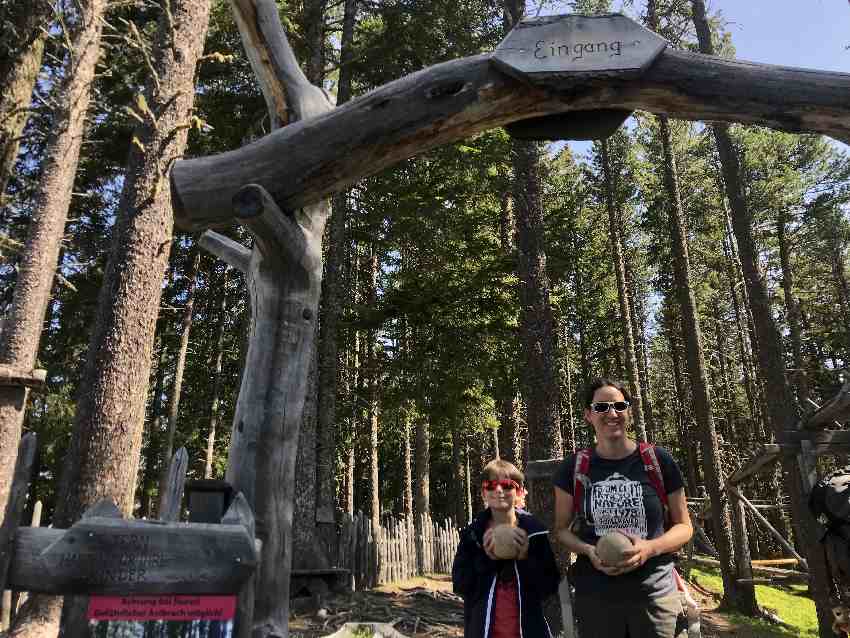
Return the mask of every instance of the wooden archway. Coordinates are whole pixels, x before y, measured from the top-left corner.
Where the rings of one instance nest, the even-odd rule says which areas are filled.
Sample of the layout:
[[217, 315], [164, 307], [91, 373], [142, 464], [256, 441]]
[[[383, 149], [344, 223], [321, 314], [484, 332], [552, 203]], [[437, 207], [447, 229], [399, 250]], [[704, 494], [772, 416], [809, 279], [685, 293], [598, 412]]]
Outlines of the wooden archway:
[[[255, 509], [258, 535], [264, 542], [263, 564], [259, 570], [255, 624], [238, 627], [238, 636], [287, 636], [294, 470], [309, 361], [316, 332], [322, 269], [321, 236], [329, 211], [326, 198], [365, 177], [432, 148], [493, 128], [532, 118], [583, 111], [639, 109], [680, 119], [750, 123], [793, 132], [821, 133], [850, 144], [850, 75], [751, 63], [665, 49], [642, 74], [595, 73], [559, 74], [539, 83], [525, 82], [498, 69], [489, 53], [439, 64], [390, 83], [335, 109], [322, 91], [306, 80], [288, 44], [273, 0], [230, 0], [245, 46], [274, 122], [289, 110], [298, 120], [249, 145], [220, 155], [178, 161], [170, 170], [174, 209], [178, 226], [190, 231], [206, 230], [201, 244], [247, 275], [252, 307], [251, 336], [234, 422], [227, 478]], [[257, 240], [251, 250], [209, 230], [236, 222], [246, 227]], [[239, 603], [244, 612], [254, 606], [250, 596]]]

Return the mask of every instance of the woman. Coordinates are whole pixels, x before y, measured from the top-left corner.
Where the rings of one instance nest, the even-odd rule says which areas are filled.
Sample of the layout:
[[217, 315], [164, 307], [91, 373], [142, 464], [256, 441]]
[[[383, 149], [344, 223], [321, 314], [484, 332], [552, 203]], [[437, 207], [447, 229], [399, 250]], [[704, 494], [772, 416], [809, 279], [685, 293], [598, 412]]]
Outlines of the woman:
[[[672, 638], [676, 631], [676, 622], [682, 608], [674, 576], [673, 554], [689, 540], [692, 534], [681, 473], [669, 453], [662, 448], [638, 443], [627, 435], [631, 419], [629, 392], [622, 383], [601, 377], [592, 382], [585, 395], [584, 419], [595, 429], [596, 448], [568, 456], [554, 476], [556, 502], [555, 525], [557, 538], [579, 557], [570, 572], [570, 580], [576, 591], [574, 611], [582, 636], [618, 638]], [[623, 532], [633, 544], [624, 551], [622, 560], [608, 565], [596, 554], [596, 543], [604, 534], [614, 530]]]

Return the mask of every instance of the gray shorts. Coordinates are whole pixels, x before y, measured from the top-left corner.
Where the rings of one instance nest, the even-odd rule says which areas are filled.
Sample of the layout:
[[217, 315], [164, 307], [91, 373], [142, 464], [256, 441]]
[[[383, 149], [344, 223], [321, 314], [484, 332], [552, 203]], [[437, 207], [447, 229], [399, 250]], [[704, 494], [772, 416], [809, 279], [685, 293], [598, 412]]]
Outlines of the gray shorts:
[[682, 634], [681, 622], [677, 624], [682, 611], [681, 597], [678, 592], [657, 598], [645, 599], [638, 602], [620, 601], [614, 602], [590, 596], [576, 596], [573, 610], [577, 622], [580, 638], [676, 638]]

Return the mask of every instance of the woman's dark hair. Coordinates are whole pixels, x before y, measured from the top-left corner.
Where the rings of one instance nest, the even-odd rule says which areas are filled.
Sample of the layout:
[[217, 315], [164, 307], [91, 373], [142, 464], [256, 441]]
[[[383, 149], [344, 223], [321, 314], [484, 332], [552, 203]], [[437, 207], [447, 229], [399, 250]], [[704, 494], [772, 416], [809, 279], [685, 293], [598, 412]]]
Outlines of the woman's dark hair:
[[593, 401], [593, 397], [597, 389], [604, 387], [613, 387], [622, 393], [626, 401], [631, 402], [631, 397], [628, 388], [623, 382], [606, 377], [597, 377], [591, 381], [589, 385], [585, 388], [584, 395], [584, 407], [589, 408]]

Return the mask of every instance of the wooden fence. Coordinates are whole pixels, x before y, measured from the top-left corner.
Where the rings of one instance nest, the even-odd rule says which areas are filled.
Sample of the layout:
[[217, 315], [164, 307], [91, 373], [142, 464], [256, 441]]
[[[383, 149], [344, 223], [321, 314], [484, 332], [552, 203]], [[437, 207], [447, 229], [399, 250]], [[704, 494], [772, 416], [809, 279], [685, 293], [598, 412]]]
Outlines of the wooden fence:
[[418, 526], [414, 524], [413, 517], [387, 519], [376, 533], [368, 516], [358, 512], [354, 517], [345, 517], [342, 523], [339, 538], [339, 567], [350, 570], [352, 588], [362, 590], [384, 583], [404, 580], [416, 576], [430, 573], [449, 574], [459, 539], [459, 532], [450, 519], [437, 523], [427, 516], [420, 517]]

